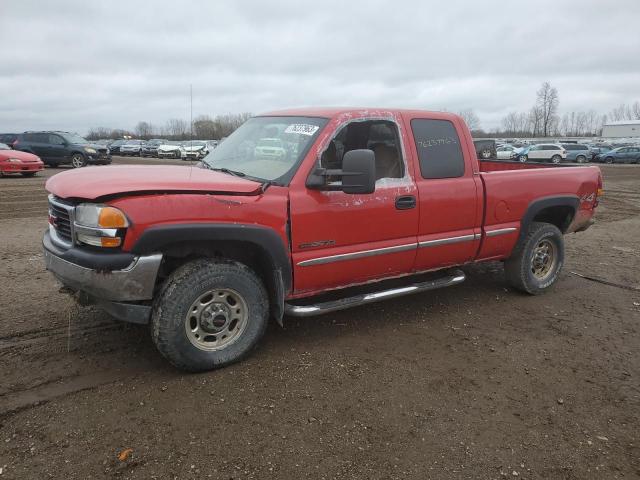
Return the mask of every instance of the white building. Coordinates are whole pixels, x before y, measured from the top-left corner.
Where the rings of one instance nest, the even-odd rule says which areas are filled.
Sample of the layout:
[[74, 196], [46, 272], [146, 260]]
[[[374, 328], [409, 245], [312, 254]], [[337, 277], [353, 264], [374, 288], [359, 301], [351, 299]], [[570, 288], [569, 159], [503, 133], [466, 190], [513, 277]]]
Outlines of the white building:
[[602, 137], [609, 138], [634, 137], [640, 137], [640, 120], [625, 120], [623, 121], [619, 121], [609, 122], [603, 125]]

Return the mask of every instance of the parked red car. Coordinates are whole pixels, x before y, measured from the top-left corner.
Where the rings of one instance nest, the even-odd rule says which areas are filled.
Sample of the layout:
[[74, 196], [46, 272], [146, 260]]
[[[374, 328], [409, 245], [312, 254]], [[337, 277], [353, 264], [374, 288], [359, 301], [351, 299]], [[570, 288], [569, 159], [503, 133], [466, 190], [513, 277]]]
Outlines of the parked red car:
[[269, 316], [281, 323], [283, 315], [308, 316], [460, 283], [466, 275], [456, 267], [474, 262], [504, 261], [507, 283], [531, 295], [547, 291], [556, 281], [564, 261], [563, 235], [590, 227], [602, 188], [601, 170], [593, 166], [566, 167], [478, 160], [470, 132], [459, 115], [411, 110], [363, 109], [305, 109], [278, 112], [251, 118], [202, 160], [200, 167], [168, 166], [114, 166], [101, 169], [82, 169], [58, 174], [48, 180], [50, 226], [44, 237], [45, 266], [85, 304], [96, 304], [122, 320], [150, 324], [152, 337], [159, 351], [178, 368], [195, 371], [224, 366], [245, 356], [263, 335]]
[[0, 143], [0, 176], [7, 174], [15, 174], [19, 173], [25, 176], [34, 176], [40, 171], [44, 169], [44, 164], [38, 156], [29, 153], [13, 150], [7, 145]]

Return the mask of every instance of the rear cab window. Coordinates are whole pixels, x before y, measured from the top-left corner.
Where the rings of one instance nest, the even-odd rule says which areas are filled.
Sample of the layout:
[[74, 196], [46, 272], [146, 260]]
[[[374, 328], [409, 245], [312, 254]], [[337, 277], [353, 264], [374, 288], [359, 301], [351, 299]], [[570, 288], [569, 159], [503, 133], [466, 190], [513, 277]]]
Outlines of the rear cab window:
[[460, 139], [454, 124], [449, 120], [413, 118], [410, 123], [418, 155], [418, 160], [422, 179], [437, 179], [462, 177], [465, 172], [465, 162]]

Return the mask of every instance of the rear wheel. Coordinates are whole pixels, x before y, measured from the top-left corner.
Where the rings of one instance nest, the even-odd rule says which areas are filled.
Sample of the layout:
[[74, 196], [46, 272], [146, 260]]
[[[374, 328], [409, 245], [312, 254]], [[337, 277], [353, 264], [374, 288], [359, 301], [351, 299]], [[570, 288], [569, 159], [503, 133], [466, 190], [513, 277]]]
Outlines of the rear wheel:
[[564, 244], [561, 231], [554, 225], [540, 222], [532, 222], [525, 236], [519, 241], [510, 258], [505, 261], [505, 272], [508, 283], [513, 287], [524, 292], [535, 295], [543, 293], [556, 282], [564, 262]]
[[587, 160], [585, 156], [581, 155], [579, 155], [576, 160], [577, 160], [578, 163], [586, 163]]
[[551, 162], [555, 164], [559, 164], [560, 163], [562, 158], [561, 157], [560, 155], [553, 155], [551, 159]]
[[614, 162], [613, 157], [606, 157], [605, 159], [605, 163], [609, 164], [613, 164]]
[[518, 157], [518, 160], [523, 163], [527, 161], [528, 160], [528, 156], [526, 155], [522, 155]]
[[83, 167], [86, 165], [86, 161], [84, 155], [80, 153], [74, 153], [71, 158], [71, 163], [74, 168], [78, 168]]
[[241, 359], [253, 349], [266, 330], [269, 310], [268, 296], [264, 285], [255, 273], [245, 265], [235, 262], [204, 259], [191, 262], [176, 270], [165, 283], [153, 306], [151, 324], [152, 339], [162, 355], [177, 368], [188, 371], [203, 371], [225, 366]]

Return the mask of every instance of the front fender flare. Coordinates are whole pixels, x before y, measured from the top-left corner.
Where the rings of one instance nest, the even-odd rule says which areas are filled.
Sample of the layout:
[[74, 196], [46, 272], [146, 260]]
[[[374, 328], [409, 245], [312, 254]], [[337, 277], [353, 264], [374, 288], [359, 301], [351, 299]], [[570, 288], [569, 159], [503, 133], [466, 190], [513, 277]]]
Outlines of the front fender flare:
[[288, 249], [279, 234], [271, 228], [256, 225], [238, 224], [208, 223], [204, 224], [177, 224], [156, 226], [146, 229], [132, 247], [132, 254], [146, 254], [160, 252], [165, 247], [179, 243], [210, 241], [225, 241], [244, 242], [252, 244], [259, 248], [268, 260], [271, 268], [271, 278], [264, 280], [271, 284], [275, 296], [272, 300], [274, 309], [273, 315], [280, 324], [284, 313], [284, 299], [293, 288], [293, 277], [291, 261]]

